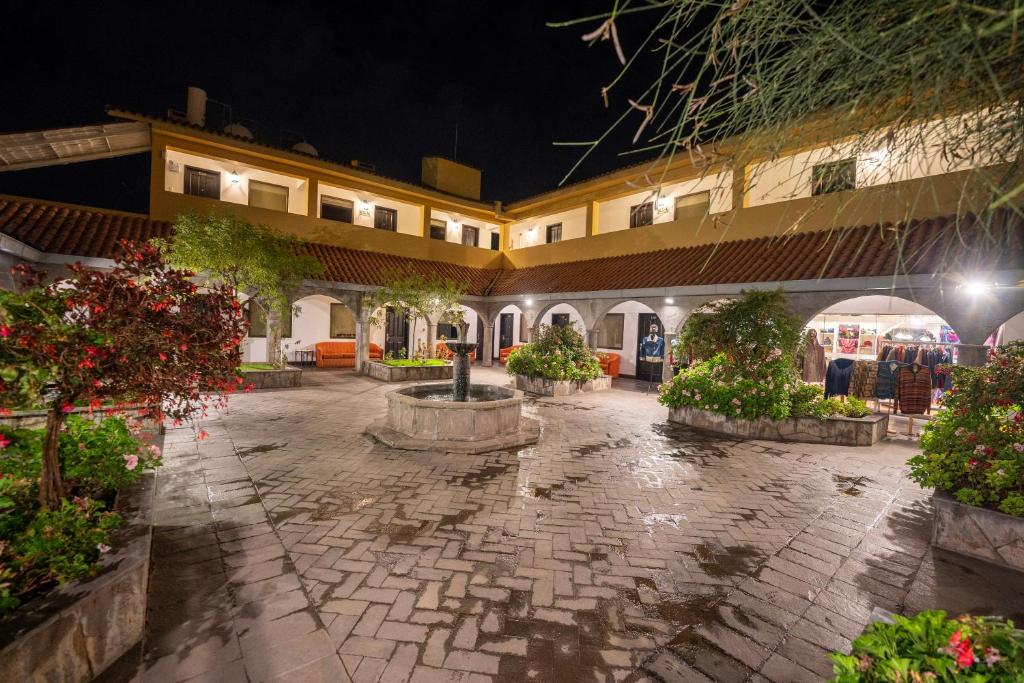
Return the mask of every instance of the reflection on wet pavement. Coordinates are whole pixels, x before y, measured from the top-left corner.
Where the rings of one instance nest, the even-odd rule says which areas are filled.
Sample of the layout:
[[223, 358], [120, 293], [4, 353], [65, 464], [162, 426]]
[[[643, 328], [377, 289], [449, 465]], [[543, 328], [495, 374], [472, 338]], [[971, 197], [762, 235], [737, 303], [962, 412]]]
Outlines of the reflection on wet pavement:
[[[747, 680], [756, 674], [773, 681], [816, 680], [828, 676], [827, 650], [847, 648], [876, 606], [899, 610], [926, 605], [1024, 612], [1024, 594], [1003, 576], [969, 561], [962, 568], [929, 550], [930, 511], [926, 494], [905, 478], [904, 462], [913, 449], [906, 442], [865, 449], [725, 440], [668, 423], [655, 398], [616, 390], [566, 399], [528, 399], [527, 412], [544, 424], [540, 444], [515, 451], [473, 456], [393, 451], [365, 439], [360, 430], [383, 409], [385, 386], [350, 375], [313, 374], [313, 382], [299, 390], [242, 396], [214, 424], [227, 430], [282, 543], [289, 566], [351, 680], [499, 680], [504, 681]], [[965, 571], [983, 571], [987, 580], [962, 581]], [[487, 380], [504, 383], [497, 371], [473, 371]], [[288, 443], [273, 442], [287, 428]], [[274, 641], [289, 642], [284, 631]]]

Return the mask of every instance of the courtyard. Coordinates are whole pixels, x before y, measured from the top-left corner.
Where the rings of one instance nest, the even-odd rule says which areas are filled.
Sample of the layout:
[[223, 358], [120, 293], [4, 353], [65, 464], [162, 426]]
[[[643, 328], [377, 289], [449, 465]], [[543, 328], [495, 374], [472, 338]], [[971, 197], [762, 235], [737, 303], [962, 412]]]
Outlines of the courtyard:
[[[155, 517], [147, 624], [143, 641], [99, 680], [286, 681], [817, 681], [831, 678], [830, 650], [847, 651], [876, 608], [910, 614], [926, 608], [1024, 618], [1024, 587], [1017, 573], [931, 548], [931, 494], [907, 478], [906, 460], [917, 451], [917, 441], [895, 436], [872, 448], [729, 440], [671, 424], [649, 385], [620, 379], [610, 391], [564, 398], [527, 399], [523, 414], [541, 421], [542, 437], [537, 445], [478, 456], [389, 450], [361, 433], [382, 412], [389, 385], [346, 372], [304, 372], [303, 388], [234, 396], [228, 409], [191, 427], [167, 430], [164, 466], [156, 472]], [[474, 381], [505, 385], [510, 378], [497, 368], [474, 368]]]

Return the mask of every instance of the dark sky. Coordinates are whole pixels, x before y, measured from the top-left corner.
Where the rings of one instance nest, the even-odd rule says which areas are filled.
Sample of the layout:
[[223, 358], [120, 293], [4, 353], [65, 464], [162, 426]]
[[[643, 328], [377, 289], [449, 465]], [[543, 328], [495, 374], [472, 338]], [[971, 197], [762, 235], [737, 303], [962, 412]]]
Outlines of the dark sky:
[[[6, 35], [0, 50], [5, 76], [6, 103], [0, 109], [0, 133], [103, 122], [105, 104], [161, 115], [169, 108], [184, 109], [186, 85], [204, 87], [211, 99], [231, 104], [236, 119], [252, 123], [261, 142], [290, 144], [305, 137], [327, 160], [366, 160], [386, 174], [418, 182], [421, 155], [453, 153], [456, 123], [459, 131], [458, 160], [483, 169], [483, 198], [509, 201], [554, 188], [582, 151], [578, 148], [552, 146], [553, 141], [594, 139], [622, 110], [629, 83], [606, 111], [598, 93], [619, 67], [609, 42], [589, 47], [579, 37], [596, 26], [550, 29], [544, 22], [593, 15], [611, 5], [611, 0], [552, 2], [420, 1], [408, 2], [153, 3], [76, 3], [78, 9], [57, 11], [45, 3], [20, 3], [5, 10]], [[148, 155], [46, 169], [0, 173], [0, 192], [145, 212], [148, 202]], [[571, 180], [578, 180], [636, 160], [616, 155], [628, 147], [631, 129], [613, 137]], [[639, 25], [619, 30], [626, 47], [640, 40]]]

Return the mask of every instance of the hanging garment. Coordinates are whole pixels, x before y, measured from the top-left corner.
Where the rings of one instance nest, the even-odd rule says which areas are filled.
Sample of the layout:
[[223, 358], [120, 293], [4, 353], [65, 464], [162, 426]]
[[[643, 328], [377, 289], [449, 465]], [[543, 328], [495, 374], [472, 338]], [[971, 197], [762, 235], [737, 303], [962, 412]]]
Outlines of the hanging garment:
[[839, 352], [846, 354], [855, 354], [857, 351], [857, 338], [839, 338]]
[[930, 411], [931, 401], [931, 375], [926, 367], [915, 363], [900, 370], [898, 381], [898, 394], [897, 399], [899, 412], [912, 415], [925, 413]]
[[888, 360], [877, 364], [877, 376], [875, 390], [875, 397], [881, 399], [892, 399], [896, 398], [898, 387], [898, 378], [900, 369], [905, 366], [894, 360]]
[[807, 334], [807, 339], [804, 347], [802, 351], [802, 378], [804, 382], [815, 383], [823, 381], [825, 374], [826, 367], [824, 347], [817, 340], [817, 334], [815, 330], [809, 330]]
[[830, 361], [826, 370], [824, 394], [826, 399], [834, 395], [848, 395], [851, 376], [854, 367], [853, 360], [844, 358], [838, 358]]
[[649, 337], [644, 337], [639, 346], [640, 360], [647, 362], [658, 363], [663, 361], [665, 347], [664, 338], [660, 336], [656, 336], [653, 340]]
[[854, 363], [849, 389], [849, 395], [864, 399], [874, 397], [875, 395], [878, 370], [878, 364], [876, 361], [858, 360]]

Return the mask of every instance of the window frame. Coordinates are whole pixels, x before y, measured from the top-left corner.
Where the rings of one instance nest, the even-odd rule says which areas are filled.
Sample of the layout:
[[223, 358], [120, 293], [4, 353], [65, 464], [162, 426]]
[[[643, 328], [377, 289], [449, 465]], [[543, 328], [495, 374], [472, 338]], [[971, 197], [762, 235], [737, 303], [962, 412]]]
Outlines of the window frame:
[[[461, 242], [464, 246], [479, 247], [479, 239], [480, 229], [479, 227], [463, 224], [461, 228]], [[472, 236], [472, 242], [468, 243], [466, 242], [467, 234]]]
[[[374, 206], [373, 228], [393, 232], [398, 232], [398, 210], [392, 208], [380, 206]], [[393, 225], [389, 226], [380, 226], [381, 221], [386, 223], [390, 221]], [[385, 216], [389, 219], [382, 221], [380, 219]]]
[[[280, 185], [257, 179], [250, 178], [247, 183], [247, 200], [248, 206], [262, 209], [287, 213], [289, 207], [290, 195], [289, 188], [284, 185]], [[281, 209], [262, 206], [256, 206], [252, 204], [254, 184], [258, 186], [264, 186], [284, 191], [284, 207]]]
[[437, 219], [431, 219], [429, 227], [429, 238], [434, 240], [443, 241], [447, 241], [447, 225], [446, 221]]
[[[221, 171], [214, 171], [196, 166], [184, 165], [183, 184], [183, 195], [219, 200], [221, 199]], [[190, 172], [196, 172], [200, 174], [205, 174], [216, 177], [216, 184], [217, 194], [215, 197], [211, 195], [201, 194], [193, 192], [189, 192], [189, 178]]]
[[[562, 241], [562, 230], [563, 224], [560, 222], [546, 226], [546, 244], [554, 244]], [[553, 234], [557, 236], [557, 239], [552, 239]]]
[[[625, 313], [607, 313], [602, 321], [601, 326], [599, 330], [597, 348], [613, 349], [620, 350], [624, 349], [624, 323]], [[606, 326], [610, 318], [619, 320], [619, 345], [608, 344], [602, 343], [609, 340], [606, 337]]]
[[497, 231], [492, 231], [490, 234], [490, 249], [494, 251], [500, 251], [500, 233]]
[[519, 313], [519, 333], [518, 337], [519, 343], [528, 343], [529, 339], [528, 331], [528, 327], [525, 323], [525, 317], [523, 313]]
[[[247, 334], [248, 338], [257, 339], [263, 339], [267, 338], [268, 327], [265, 316], [260, 316], [261, 311], [259, 307], [253, 306], [251, 300], [247, 300], [243, 305], [246, 315], [246, 317], [250, 324], [249, 330]], [[292, 320], [294, 313], [291, 309], [288, 316], [282, 319], [281, 339], [291, 338], [292, 332]], [[253, 325], [255, 321], [259, 321], [262, 328], [262, 334], [252, 334]]]
[[347, 310], [353, 319], [353, 323], [355, 326], [355, 317], [351, 310], [346, 304], [338, 302], [331, 302], [329, 310], [328, 331], [330, 339], [355, 339], [356, 335], [354, 325], [351, 335], [334, 335], [334, 312], [337, 306], [338, 308]]
[[[704, 212], [698, 217], [702, 218], [710, 213], [710, 191], [703, 191], [690, 193], [678, 196], [674, 199], [673, 206], [673, 221], [687, 220], [687, 217], [679, 217], [680, 208], [688, 208], [699, 205], [696, 203], [680, 207], [678, 202], [696, 197], [700, 197], [704, 200], [701, 202], [705, 208]], [[697, 218], [697, 216], [692, 216], [688, 218]]]
[[[328, 195], [321, 195], [320, 200], [320, 219], [354, 224], [355, 214], [355, 205], [353, 201]], [[349, 220], [345, 221], [337, 218], [324, 217], [324, 205], [349, 210]]]
[[[643, 227], [654, 224], [654, 201], [647, 201], [631, 207], [629, 217], [629, 228], [632, 229]], [[641, 217], [646, 218], [648, 222], [640, 222]]]
[[[855, 156], [843, 159], [820, 163], [812, 165], [811, 174], [811, 196], [820, 196], [837, 192], [854, 190], [857, 186], [857, 160]], [[840, 181], [847, 181], [848, 185], [844, 183], [841, 186]]]

